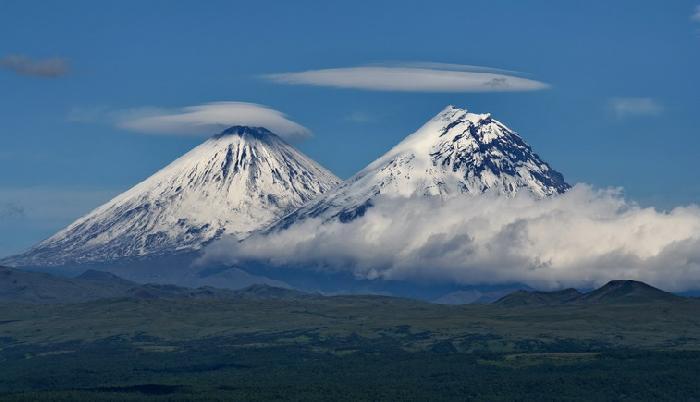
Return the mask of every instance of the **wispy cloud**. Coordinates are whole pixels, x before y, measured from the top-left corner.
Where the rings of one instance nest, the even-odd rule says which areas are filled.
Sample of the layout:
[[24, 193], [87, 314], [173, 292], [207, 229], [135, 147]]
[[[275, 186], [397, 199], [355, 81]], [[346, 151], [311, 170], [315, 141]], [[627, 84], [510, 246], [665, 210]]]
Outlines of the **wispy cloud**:
[[354, 111], [345, 117], [345, 120], [355, 123], [367, 123], [372, 121], [373, 120], [372, 116], [368, 113], [361, 111]]
[[545, 83], [517, 76], [514, 72], [475, 66], [437, 63], [403, 63], [391, 65], [374, 65], [293, 72], [263, 75], [264, 79], [283, 84], [306, 85], [381, 91], [431, 92], [508, 92], [541, 90], [550, 87]]
[[691, 16], [691, 20], [698, 22], [700, 22], [700, 5], [697, 5], [695, 9], [693, 14]]
[[120, 191], [116, 189], [86, 189], [64, 188], [45, 186], [35, 187], [7, 188], [0, 188], [0, 199], [4, 200], [0, 205], [0, 216], [11, 217], [24, 217], [28, 219], [42, 220], [49, 222], [56, 220], [69, 221], [74, 219], [103, 203]]
[[652, 98], [646, 97], [619, 97], [610, 99], [609, 105], [613, 112], [620, 118], [640, 116], [654, 116], [660, 114], [663, 110], [663, 106], [657, 101]]
[[696, 206], [679, 207], [667, 212], [640, 207], [626, 200], [615, 190], [597, 190], [579, 184], [564, 195], [545, 199], [536, 199], [523, 193], [514, 198], [491, 196], [459, 196], [447, 199], [423, 197], [399, 198], [378, 197], [362, 218], [346, 223], [309, 219], [280, 232], [256, 235], [242, 242], [223, 240], [205, 251], [209, 258], [244, 263], [250, 259], [284, 267], [303, 267], [316, 270], [348, 271], [360, 278], [447, 281], [470, 284], [519, 282], [542, 288], [569, 286], [587, 287], [622, 278], [643, 280], [670, 290], [700, 288], [700, 208]]
[[25, 215], [25, 211], [23, 207], [17, 203], [11, 202], [0, 203], [0, 221], [7, 219], [14, 219], [23, 217]]
[[49, 78], [54, 78], [62, 76], [68, 73], [69, 69], [68, 62], [62, 58], [53, 58], [34, 60], [25, 55], [8, 55], [0, 58], [0, 68], [14, 72], [21, 75]]
[[266, 106], [253, 103], [228, 101], [226, 102], [215, 102], [173, 109], [166, 109], [154, 107], [145, 107], [128, 109], [112, 110], [105, 108], [75, 108], [68, 114], [68, 120], [78, 122], [95, 122], [106, 121], [124, 129], [141, 133], [167, 135], [191, 135], [208, 136], [219, 132], [234, 125], [242, 125], [264, 127], [288, 140], [299, 140], [310, 136], [310, 130], [296, 122], [290, 120], [284, 113]]
[[10, 234], [0, 238], [0, 258], [23, 251], [69, 224], [78, 218], [111, 198], [124, 189], [98, 189], [54, 187], [48, 186], [39, 186], [35, 187], [19, 187], [15, 188], [5, 187], [0, 188], [0, 232]]

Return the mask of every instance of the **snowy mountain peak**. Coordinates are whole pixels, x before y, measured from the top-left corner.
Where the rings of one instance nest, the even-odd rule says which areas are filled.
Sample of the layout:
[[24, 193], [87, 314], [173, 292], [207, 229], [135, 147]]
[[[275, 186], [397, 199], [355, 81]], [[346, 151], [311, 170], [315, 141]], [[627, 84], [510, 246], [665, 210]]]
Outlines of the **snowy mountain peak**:
[[463, 134], [481, 136], [478, 130], [473, 130], [473, 133], [466, 130], [468, 125], [478, 126], [491, 122], [491, 113], [481, 114], [469, 113], [466, 109], [462, 109], [449, 105], [430, 120], [420, 129], [407, 137], [385, 155], [373, 163], [380, 163], [385, 159], [399, 153], [412, 152], [422, 154], [440, 141], [440, 137], [444, 137], [451, 132], [455, 132], [461, 129]]
[[488, 192], [504, 196], [511, 197], [521, 191], [526, 191], [537, 197], [546, 197], [562, 193], [571, 187], [564, 181], [564, 177], [539, 158], [518, 134], [488, 114], [478, 114], [450, 105], [445, 108], [416, 131], [340, 186], [288, 216], [278, 226], [286, 227], [298, 219], [309, 217], [339, 218], [343, 220], [350, 220], [364, 213], [378, 195], [393, 197], [431, 196], [450, 197], [464, 195], [476, 195]]
[[196, 250], [225, 233], [241, 237], [263, 227], [337, 185], [339, 179], [265, 128], [234, 126], [207, 140], [150, 177], [96, 209], [22, 255], [3, 262], [7, 264], [20, 265], [56, 265], [75, 262], [107, 261], [120, 258]]
[[450, 122], [462, 119], [467, 119], [474, 122], [491, 118], [491, 113], [487, 113], [481, 114], [471, 113], [465, 108], [460, 108], [453, 105], [448, 105], [431, 120], [436, 120]]

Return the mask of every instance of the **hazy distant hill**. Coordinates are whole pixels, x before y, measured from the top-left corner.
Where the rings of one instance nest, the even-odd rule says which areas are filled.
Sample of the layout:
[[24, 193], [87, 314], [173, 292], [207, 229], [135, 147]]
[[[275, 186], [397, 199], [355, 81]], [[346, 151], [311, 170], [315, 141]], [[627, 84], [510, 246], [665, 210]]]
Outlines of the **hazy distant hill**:
[[24, 271], [0, 266], [0, 301], [23, 303], [75, 303], [104, 298], [121, 297], [131, 288], [136, 287], [136, 283], [124, 280], [108, 273], [87, 272], [79, 277], [73, 278], [66, 278], [43, 273]]
[[529, 306], [538, 305], [542, 306], [563, 304], [572, 302], [580, 299], [584, 294], [575, 289], [566, 289], [559, 291], [551, 292], [531, 291], [519, 290], [509, 294], [497, 300], [495, 304], [512, 307], [517, 306]]
[[0, 302], [42, 304], [87, 302], [100, 299], [121, 298], [153, 299], [168, 298], [188, 298], [193, 299], [220, 298], [239, 298], [254, 299], [259, 298], [289, 299], [308, 295], [302, 292], [265, 285], [252, 285], [240, 290], [231, 290], [209, 287], [189, 288], [165, 284], [139, 284], [103, 271], [89, 270], [74, 278], [61, 277], [45, 273], [27, 271], [4, 267], [0, 267]]

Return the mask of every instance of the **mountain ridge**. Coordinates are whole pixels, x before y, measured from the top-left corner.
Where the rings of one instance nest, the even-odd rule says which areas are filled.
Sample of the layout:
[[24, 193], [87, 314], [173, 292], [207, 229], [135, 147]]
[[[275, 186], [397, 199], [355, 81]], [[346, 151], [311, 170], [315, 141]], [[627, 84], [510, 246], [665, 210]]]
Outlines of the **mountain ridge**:
[[[124, 279], [111, 273], [97, 270], [88, 270], [74, 277], [65, 277], [43, 272], [36, 272], [0, 266], [0, 302], [39, 304], [80, 303], [106, 299], [218, 299], [277, 300], [322, 299], [330, 297], [375, 297], [380, 295], [376, 293], [332, 294], [326, 295], [316, 292], [311, 292], [259, 283], [255, 283], [236, 290], [219, 288], [212, 286], [202, 286], [195, 288], [159, 283], [140, 283]], [[572, 288], [552, 292], [517, 290], [502, 297], [490, 304], [500, 307], [513, 308], [608, 305], [691, 302], [699, 300], [697, 298], [685, 297], [663, 291], [643, 282], [631, 280], [614, 280], [585, 294]], [[390, 299], [419, 301], [419, 299], [386, 295], [382, 295]], [[433, 304], [466, 304], [461, 302], [452, 303], [447, 300], [434, 300]], [[469, 304], [487, 304], [484, 299], [475, 298]]]

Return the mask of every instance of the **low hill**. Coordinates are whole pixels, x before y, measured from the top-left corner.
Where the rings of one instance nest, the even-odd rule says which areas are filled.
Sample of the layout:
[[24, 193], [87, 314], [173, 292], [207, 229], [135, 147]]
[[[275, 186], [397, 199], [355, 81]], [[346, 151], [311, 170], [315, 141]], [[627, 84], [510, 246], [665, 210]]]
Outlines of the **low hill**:
[[640, 281], [628, 280], [614, 280], [609, 282], [605, 285], [595, 290], [585, 294], [577, 301], [578, 303], [595, 304], [624, 303], [638, 303], [658, 301], [671, 301], [684, 300], [684, 298], [659, 289]]
[[643, 303], [684, 301], [689, 299], [656, 288], [643, 282], [631, 280], [613, 280], [599, 288], [587, 293], [582, 293], [574, 289], [567, 289], [553, 292], [531, 291], [520, 290], [509, 294], [494, 302], [494, 304], [507, 307], [530, 306], [545, 306], [575, 304], [580, 305], [613, 304], [636, 303]]

